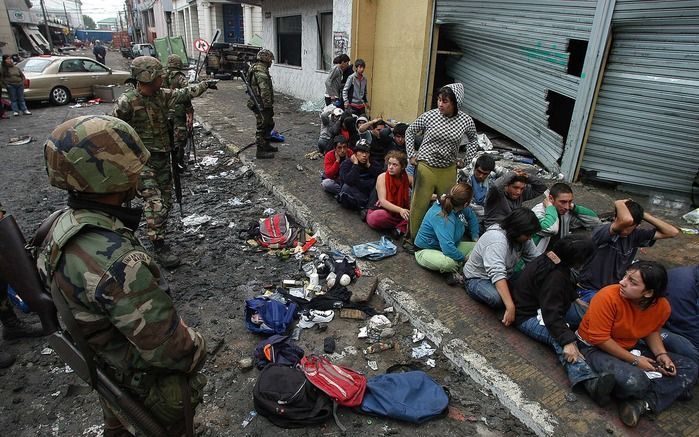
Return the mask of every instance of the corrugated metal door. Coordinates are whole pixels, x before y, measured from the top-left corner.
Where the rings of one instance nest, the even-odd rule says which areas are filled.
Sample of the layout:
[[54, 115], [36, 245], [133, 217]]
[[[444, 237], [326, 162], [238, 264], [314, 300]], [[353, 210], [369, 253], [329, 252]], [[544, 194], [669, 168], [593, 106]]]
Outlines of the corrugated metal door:
[[567, 50], [570, 38], [588, 41], [597, 1], [561, 0], [532, 1], [516, 0], [473, 1], [467, 0], [436, 0], [436, 19], [441, 23], [440, 32], [457, 45], [463, 54], [447, 66], [448, 75], [465, 84], [466, 92], [464, 110], [472, 116], [511, 138], [530, 150], [548, 168], [557, 171], [564, 146], [561, 135], [548, 128], [547, 94], [550, 90], [567, 97], [576, 98], [580, 78], [566, 73], [569, 55]]
[[613, 42], [592, 122], [582, 164], [583, 170], [595, 172], [598, 179], [688, 193], [699, 165], [699, 6], [676, 9], [673, 18], [670, 3], [679, 6], [698, 2], [680, 2], [628, 1], [618, 3], [614, 16]]

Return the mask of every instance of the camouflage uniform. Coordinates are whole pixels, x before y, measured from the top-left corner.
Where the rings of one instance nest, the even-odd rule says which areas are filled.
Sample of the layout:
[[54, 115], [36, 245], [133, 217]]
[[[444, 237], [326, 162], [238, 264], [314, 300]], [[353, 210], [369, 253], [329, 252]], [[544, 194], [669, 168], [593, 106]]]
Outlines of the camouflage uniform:
[[[174, 127], [174, 147], [177, 152], [178, 162], [179, 167], [184, 169], [186, 165], [184, 158], [188, 135], [187, 116], [193, 116], [194, 109], [190, 99], [182, 103], [177, 103], [170, 111], [170, 116], [173, 121]], [[189, 85], [187, 78], [183, 72], [184, 68], [183, 62], [179, 56], [175, 54], [171, 54], [168, 58], [168, 70], [163, 83], [164, 87], [172, 90], [185, 88]]]
[[270, 144], [271, 132], [275, 125], [273, 118], [274, 91], [269, 69], [274, 59], [273, 55], [269, 50], [263, 49], [257, 53], [257, 62], [253, 64], [248, 72], [248, 81], [261, 107], [261, 112], [256, 109], [251, 98], [248, 103], [248, 107], [254, 110], [256, 119], [256, 142], [258, 154], [258, 158], [263, 157], [273, 157], [273, 155], [269, 156], [272, 152], [276, 152], [278, 149]]
[[[172, 148], [170, 144], [167, 119], [170, 109], [181, 103], [191, 102], [192, 98], [201, 95], [208, 87], [206, 81], [176, 90], [160, 89], [152, 96], [146, 96], [140, 93], [137, 88], [128, 91], [120, 96], [111, 115], [125, 121], [135, 129], [146, 147], [151, 153], [151, 157], [142, 171], [138, 194], [144, 201], [144, 215], [146, 220], [148, 238], [155, 243], [164, 241], [166, 223], [171, 206], [173, 185], [171, 170], [170, 152]], [[155, 62], [160, 65], [158, 60], [148, 57]], [[154, 75], [163, 74], [155, 70]]]
[[[119, 384], [141, 401], [175, 436], [182, 428], [182, 396], [179, 386], [182, 378], [189, 374], [194, 406], [202, 400], [205, 377], [197, 373], [206, 359], [206, 344], [202, 335], [186, 325], [176, 312], [168, 287], [158, 267], [133, 233], [140, 220], [140, 211], [81, 198], [80, 193], [125, 193], [124, 202], [134, 196], [141, 168], [151, 156], [132, 128], [119, 120], [106, 116], [84, 116], [63, 123], [54, 130], [44, 149], [50, 183], [54, 186], [79, 193], [69, 199], [69, 209], [57, 219], [38, 255], [37, 266], [42, 280], [48, 289], [55, 287], [63, 294], [86, 340], [95, 352], [98, 363]], [[128, 435], [106, 402], [102, 400], [105, 419], [105, 436]]]

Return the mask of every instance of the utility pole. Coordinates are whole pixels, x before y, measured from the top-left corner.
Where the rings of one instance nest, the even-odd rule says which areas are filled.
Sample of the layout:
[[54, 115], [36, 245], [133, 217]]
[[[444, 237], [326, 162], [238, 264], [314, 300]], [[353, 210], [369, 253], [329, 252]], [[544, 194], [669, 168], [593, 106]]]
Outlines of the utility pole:
[[45, 7], [44, 0], [40, 0], [40, 4], [42, 9], [44, 19], [44, 23], [47, 40], [49, 44], [49, 48], [52, 53], [53, 51], [53, 44], [51, 35], [48, 24], [47, 17], [46, 9]]
[[80, 23], [82, 23], [83, 28], [85, 27], [84, 20], [82, 12], [81, 4], [81, 0], [75, 0], [78, 8], [78, 11], [80, 19]]
[[123, 31], [124, 29], [122, 20], [121, 11], [117, 11], [118, 13], [120, 29], [120, 31]]
[[69, 31], [70, 31], [71, 26], [70, 25], [70, 19], [67, 13], [65, 2], [63, 2], [63, 7], [65, 16]]

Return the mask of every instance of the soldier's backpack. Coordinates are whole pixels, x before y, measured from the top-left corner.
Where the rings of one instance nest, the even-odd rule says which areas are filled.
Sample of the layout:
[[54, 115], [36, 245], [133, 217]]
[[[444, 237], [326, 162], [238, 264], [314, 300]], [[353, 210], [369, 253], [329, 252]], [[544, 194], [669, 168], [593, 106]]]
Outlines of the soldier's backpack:
[[245, 325], [248, 330], [254, 333], [267, 334], [267, 335], [276, 334], [282, 335], [286, 333], [296, 314], [297, 310], [297, 305], [293, 303], [284, 304], [276, 300], [259, 297], [246, 300], [245, 309]]
[[372, 415], [400, 420], [413, 423], [422, 423], [437, 418], [444, 417], [448, 411], [449, 397], [443, 388], [422, 371], [411, 371], [403, 373], [390, 373], [374, 377], [368, 380], [366, 391], [360, 408], [361, 412]]
[[261, 372], [253, 390], [253, 398], [255, 410], [275, 425], [285, 428], [297, 428], [325, 422], [332, 415], [332, 400], [309, 382], [301, 370], [280, 364], [273, 363], [267, 365]]
[[352, 407], [359, 406], [362, 402], [365, 392], [367, 384], [367, 380], [365, 376], [351, 369], [333, 364], [328, 359], [321, 356], [312, 355], [301, 359], [300, 366], [309, 381], [315, 386], [332, 398], [338, 405]]
[[259, 220], [259, 234], [256, 238], [257, 243], [263, 247], [274, 249], [289, 247], [295, 245], [299, 229], [291, 225], [284, 211]]
[[257, 346], [254, 352], [254, 355], [257, 361], [256, 365], [258, 369], [263, 369], [268, 363], [275, 363], [294, 366], [303, 358], [305, 353], [289, 336], [278, 335], [274, 335], [266, 339], [261, 341]]

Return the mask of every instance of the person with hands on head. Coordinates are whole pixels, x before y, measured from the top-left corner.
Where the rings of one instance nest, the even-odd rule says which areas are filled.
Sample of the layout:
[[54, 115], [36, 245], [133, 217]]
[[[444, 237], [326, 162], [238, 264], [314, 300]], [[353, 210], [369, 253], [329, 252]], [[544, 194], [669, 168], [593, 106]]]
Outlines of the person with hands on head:
[[335, 195], [339, 193], [342, 186], [342, 181], [340, 177], [340, 170], [342, 162], [353, 155], [352, 150], [348, 148], [348, 144], [346, 139], [342, 135], [338, 135], [334, 139], [335, 146], [333, 150], [328, 151], [325, 155], [324, 160], [324, 170], [322, 178], [321, 185], [325, 191]]
[[342, 187], [337, 197], [337, 201], [345, 208], [362, 210], [367, 207], [370, 195], [375, 186], [377, 177], [382, 171], [382, 169], [372, 164], [370, 157], [370, 149], [365, 140], [359, 140], [352, 155], [341, 164], [340, 169], [340, 177], [343, 183]]
[[[415, 238], [416, 253], [415, 258], [418, 264], [425, 268], [447, 274], [446, 280], [449, 285], [463, 284], [463, 277], [458, 271], [475, 245], [474, 241], [478, 239], [478, 224], [474, 213], [468, 206], [472, 196], [472, 189], [467, 183], [456, 183], [447, 193], [442, 195], [429, 209]], [[467, 231], [471, 241], [462, 241], [464, 235]], [[464, 223], [468, 223], [468, 229]]]
[[531, 240], [531, 236], [540, 230], [540, 223], [532, 211], [526, 208], [517, 208], [505, 217], [500, 224], [492, 225], [478, 240], [463, 269], [466, 291], [474, 299], [494, 309], [506, 308], [501, 322], [507, 327], [515, 321], [515, 305], [511, 295], [508, 280], [512, 278], [515, 266], [521, 258], [526, 263], [536, 258], [539, 254]]
[[547, 188], [544, 182], [537, 177], [529, 174], [521, 168], [516, 168], [511, 171], [501, 176], [493, 182], [492, 186], [488, 189], [484, 207], [484, 221], [486, 228], [498, 222], [513, 210], [522, 206], [524, 202], [535, 198], [544, 193]]
[[577, 238], [571, 235], [555, 242], [547, 253], [541, 255], [528, 264], [519, 277], [512, 282], [512, 297], [517, 309], [514, 323], [518, 329], [531, 338], [552, 347], [566, 372], [572, 387], [581, 386], [597, 404], [604, 405], [611, 400], [610, 394], [614, 386], [614, 376], [609, 373], [598, 374], [591, 369], [578, 349], [576, 335], [566, 322], [566, 316], [572, 303], [578, 298], [571, 270], [581, 266], [594, 252], [595, 246], [590, 238]]
[[[673, 238], [679, 234], [679, 230], [670, 224], [648, 213], [636, 202], [630, 199], [622, 199], [614, 201], [615, 211], [615, 217], [612, 223], [605, 224], [595, 228], [591, 236], [597, 246], [596, 253], [581, 270], [578, 282], [578, 291], [582, 301], [589, 302], [597, 291], [606, 286], [619, 282], [635, 258], [639, 247], [652, 247], [657, 240]], [[640, 227], [643, 220], [653, 227], [649, 229]]]
[[636, 426], [641, 416], [649, 412], [658, 413], [668, 408], [676, 399], [691, 399], [691, 391], [697, 379], [698, 367], [692, 359], [667, 350], [660, 335], [660, 330], [669, 317], [671, 311], [669, 302], [666, 298], [667, 274], [665, 269], [660, 263], [649, 261], [638, 261], [630, 266], [619, 283], [607, 286], [596, 294], [577, 331], [578, 346], [590, 366], [597, 372], [608, 372], [614, 374], [616, 383], [612, 394], [621, 401], [619, 408], [620, 419], [628, 426]]
[[406, 173], [407, 157], [404, 153], [396, 151], [390, 151], [385, 158], [387, 170], [377, 177], [375, 189], [376, 201], [369, 201], [370, 207], [367, 212], [366, 221], [369, 227], [380, 230], [385, 229], [393, 229], [395, 238], [405, 235], [410, 214], [409, 206], [410, 202], [409, 192], [412, 185], [412, 177]]

